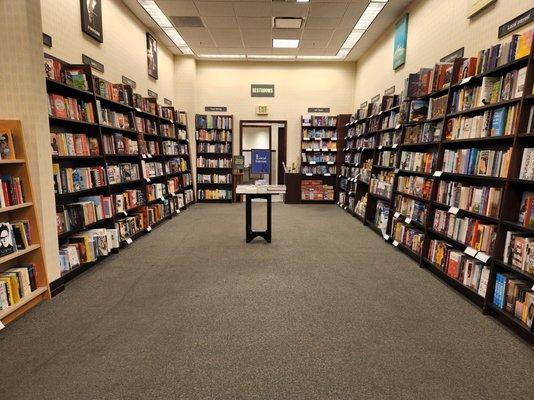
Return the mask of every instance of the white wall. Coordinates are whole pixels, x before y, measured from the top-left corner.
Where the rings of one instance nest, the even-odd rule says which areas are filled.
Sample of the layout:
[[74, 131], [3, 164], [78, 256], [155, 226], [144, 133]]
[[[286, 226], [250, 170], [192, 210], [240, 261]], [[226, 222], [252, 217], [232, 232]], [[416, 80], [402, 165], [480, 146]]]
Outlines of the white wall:
[[119, 0], [102, 0], [103, 32], [104, 43], [99, 43], [81, 31], [80, 16], [80, 0], [41, 0], [43, 32], [52, 36], [53, 42], [53, 48], [43, 47], [43, 51], [53, 55], [69, 63], [81, 63], [82, 53], [104, 64], [105, 68], [104, 75], [94, 70], [94, 74], [114, 83], [120, 83], [123, 74], [137, 82], [136, 92], [146, 97], [148, 96], [147, 89], [155, 91], [163, 104], [163, 96], [174, 101], [174, 56], [170, 51], [159, 43], [158, 48], [158, 80], [149, 77], [147, 71], [146, 46], [146, 35], [147, 29], [141, 21]]
[[[197, 61], [196, 92], [196, 112], [203, 112], [205, 106], [228, 106], [228, 114], [233, 114], [236, 137], [234, 143], [234, 154], [239, 153], [239, 120], [288, 120], [287, 141], [287, 159], [289, 164], [300, 158], [301, 134], [301, 115], [306, 114], [308, 107], [330, 107], [332, 115], [354, 112], [354, 89], [355, 67], [354, 63], [316, 63], [294, 62], [289, 63], [249, 62], [225, 62]], [[275, 84], [275, 98], [251, 98], [250, 84]], [[256, 116], [256, 105], [267, 105], [269, 109], [269, 116]]]
[[[355, 85], [355, 104], [358, 105], [395, 84], [397, 95], [402, 91], [404, 79], [409, 73], [416, 72], [423, 67], [432, 67], [439, 59], [461, 47], [465, 47], [465, 57], [475, 56], [477, 52], [499, 42], [497, 35], [498, 27], [534, 6], [534, 0], [499, 0], [473, 19], [467, 19], [468, 0], [416, 0], [406, 9], [409, 14], [406, 64], [394, 72], [392, 66], [394, 31], [394, 24], [362, 56], [357, 63]], [[526, 26], [518, 30], [520, 32], [530, 27]], [[510, 40], [507, 35], [503, 40]]]

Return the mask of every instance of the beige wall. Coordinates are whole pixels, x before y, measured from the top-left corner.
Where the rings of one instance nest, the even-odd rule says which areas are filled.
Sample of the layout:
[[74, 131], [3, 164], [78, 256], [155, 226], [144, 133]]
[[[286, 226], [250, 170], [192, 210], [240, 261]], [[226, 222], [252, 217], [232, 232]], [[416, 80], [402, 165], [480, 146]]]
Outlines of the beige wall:
[[42, 53], [41, 14], [38, 0], [0, 0], [0, 36], [2, 40], [2, 57], [0, 61], [0, 119], [12, 119], [21, 120], [27, 153], [29, 170], [33, 185], [37, 213], [41, 217], [43, 251], [47, 265], [49, 281], [59, 278], [57, 234], [55, 220], [55, 204], [51, 166], [51, 153], [45, 83], [43, 75]]
[[[439, 59], [461, 47], [465, 47], [465, 57], [475, 56], [477, 52], [499, 42], [497, 32], [499, 26], [534, 6], [534, 0], [498, 0], [495, 4], [471, 20], [466, 18], [468, 0], [417, 0], [408, 7], [409, 16], [406, 64], [394, 72], [392, 66], [394, 27], [390, 27], [380, 38], [360, 59], [357, 64], [355, 99], [357, 105], [384, 91], [388, 87], [395, 85], [398, 95], [402, 91], [404, 79], [410, 72], [416, 72], [422, 67], [432, 67]], [[530, 27], [526, 26], [518, 30], [520, 32]], [[510, 40], [508, 35], [505, 39]]]
[[[333, 115], [353, 112], [354, 104], [354, 85], [355, 67], [354, 63], [321, 63], [289, 62], [285, 63], [219, 62], [197, 61], [196, 106], [197, 112], [203, 112], [205, 106], [228, 106], [228, 114], [234, 114], [234, 128], [237, 132], [234, 147], [234, 154], [239, 153], [238, 129], [240, 120], [288, 120], [287, 143], [287, 160], [289, 164], [300, 158], [300, 142], [301, 134], [300, 121], [301, 115], [306, 114], [308, 107], [330, 107]], [[275, 84], [275, 98], [250, 98], [250, 84]], [[268, 105], [270, 115], [261, 117], [255, 114], [256, 105]]]
[[146, 46], [146, 35], [147, 29], [141, 21], [119, 0], [106, 0], [102, 2], [103, 28], [104, 43], [99, 43], [81, 31], [80, 12], [80, 0], [41, 0], [43, 32], [53, 36], [53, 48], [43, 47], [44, 51], [70, 63], [81, 63], [82, 53], [87, 55], [104, 64], [106, 73], [101, 74], [93, 70], [96, 76], [100, 76], [109, 81], [119, 83], [124, 75], [136, 81], [137, 85], [136, 92], [148, 97], [147, 88], [157, 92], [162, 102], [163, 96], [174, 101], [174, 58], [172, 53], [166, 48], [159, 44], [158, 49], [158, 61], [159, 79], [155, 80], [147, 75]]

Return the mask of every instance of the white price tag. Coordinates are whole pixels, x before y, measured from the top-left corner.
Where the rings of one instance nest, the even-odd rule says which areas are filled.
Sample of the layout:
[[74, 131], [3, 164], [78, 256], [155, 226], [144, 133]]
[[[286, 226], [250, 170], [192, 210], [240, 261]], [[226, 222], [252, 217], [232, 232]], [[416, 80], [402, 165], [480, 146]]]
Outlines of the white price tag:
[[390, 235], [384, 234], [383, 235], [384, 240], [388, 241], [390, 237], [388, 236]]
[[350, 191], [348, 192], [349, 196], [353, 194], [353, 193], [354, 192]]
[[394, 170], [394, 173], [399, 173], [400, 170], [398, 168]]
[[397, 148], [398, 144], [393, 144], [392, 147], [393, 149]]
[[394, 216], [395, 218], [399, 218], [400, 217], [400, 213], [399, 212], [395, 212]]
[[180, 214], [181, 210], [180, 212], [180, 209], [176, 209], [176, 214]]
[[318, 137], [313, 140], [319, 141], [322, 139]]
[[311, 165], [315, 165], [316, 163], [316, 161], [309, 161], [310, 166]]
[[314, 174], [310, 173], [307, 173], [304, 175], [308, 176], [312, 176]]
[[133, 243], [133, 240], [130, 238], [128, 238], [124, 241], [129, 245]]
[[449, 208], [448, 213], [452, 214], [457, 215], [460, 210], [458, 209], [460, 208], [454, 207], [450, 207], [450, 210]]
[[148, 226], [146, 229], [147, 232], [151, 232], [152, 228], [151, 226]]
[[323, 152], [327, 152], [330, 150], [328, 149], [324, 149], [324, 148], [320, 150]]
[[6, 327], [5, 326], [0, 320], [0, 330], [2, 330]]
[[443, 173], [443, 171], [435, 171], [433, 175], [435, 177], [440, 177]]
[[123, 211], [121, 212], [125, 215], [123, 216], [127, 216], [127, 214], [128, 216], [127, 211]]
[[332, 136], [331, 141], [337, 141], [337, 137], [333, 137]]
[[331, 174], [329, 173], [325, 173], [324, 176], [331, 176]]
[[160, 196], [159, 199], [160, 201], [164, 201], [165, 200], [163, 196]]
[[410, 224], [412, 221], [412, 219], [410, 218], [406, 218], [405, 221], [406, 224]]
[[147, 154], [148, 159], [149, 158], [152, 158], [152, 155], [151, 154]]
[[309, 148], [306, 149], [307, 152], [310, 152], [314, 149]]
[[477, 250], [469, 246], [464, 250], [464, 253], [472, 257], [475, 257], [477, 253]]
[[327, 163], [328, 165], [332, 165], [335, 163], [332, 161], [328, 161]]
[[308, 137], [304, 137], [303, 139], [304, 141], [308, 141], [311, 139]]
[[391, 243], [396, 247], [398, 247], [399, 243], [397, 240], [395, 240]]
[[148, 176], [146, 179], [146, 182], [151, 182], [151, 180]]
[[347, 210], [347, 206], [344, 206], [344, 210]]
[[142, 154], [141, 157], [144, 159], [146, 159], [146, 154]]
[[468, 83], [471, 79], [473, 77], [467, 77], [463, 79], [460, 84], [463, 84], [461, 85]]
[[401, 126], [401, 124], [397, 124], [395, 127], [396, 130], [400, 128]]
[[380, 150], [384, 147], [381, 145], [377, 148]]
[[484, 263], [487, 263], [491, 257], [487, 254], [483, 252], [478, 252], [475, 257], [476, 258]]

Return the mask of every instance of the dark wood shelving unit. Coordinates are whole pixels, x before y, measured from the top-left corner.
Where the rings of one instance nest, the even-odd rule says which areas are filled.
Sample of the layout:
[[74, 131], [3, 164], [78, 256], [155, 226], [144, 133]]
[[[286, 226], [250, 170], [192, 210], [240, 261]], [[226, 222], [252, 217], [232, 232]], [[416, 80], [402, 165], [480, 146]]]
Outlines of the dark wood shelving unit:
[[[195, 130], [197, 166], [197, 202], [202, 203], [231, 203], [233, 199], [232, 165], [234, 132], [233, 127], [233, 115], [219, 115], [197, 114], [195, 118]], [[202, 160], [225, 160], [229, 163], [227, 167], [212, 167], [200, 166]], [[220, 176], [225, 175], [229, 179], [227, 183], [212, 183], [216, 174]], [[222, 147], [230, 146], [226, 151], [205, 151], [205, 146]], [[206, 175], [210, 175], [211, 183], [199, 183], [199, 174]], [[221, 135], [226, 135], [223, 140]], [[206, 134], [200, 133], [205, 130]]]
[[[168, 193], [168, 184], [169, 172], [166, 168], [163, 155], [150, 158], [143, 152], [141, 145], [137, 154], [104, 154], [103, 135], [121, 134], [139, 143], [146, 138], [157, 142], [161, 152], [163, 140], [178, 140], [178, 136], [169, 138], [162, 136], [162, 125], [171, 125], [170, 131], [174, 136], [176, 132], [175, 125], [185, 129], [186, 125], [175, 121], [182, 113], [171, 107], [158, 105], [156, 99], [149, 98], [143, 100], [154, 105], [155, 114], [141, 110], [135, 103], [135, 95], [139, 98], [128, 85], [122, 85], [125, 94], [124, 102], [116, 101], [106, 97], [101, 92], [89, 66], [69, 64], [55, 57], [45, 54], [46, 57], [57, 61], [66, 69], [79, 69], [85, 74], [88, 90], [81, 90], [65, 83], [46, 78], [47, 92], [84, 101], [93, 105], [94, 122], [81, 121], [49, 115], [50, 132], [83, 132], [89, 137], [97, 139], [100, 154], [93, 156], [53, 156], [52, 162], [64, 167], [79, 167], [100, 166], [106, 170], [108, 165], [115, 165], [125, 162], [138, 165], [141, 179], [111, 184], [106, 180], [106, 185], [70, 193], [56, 194], [56, 206], [67, 205], [76, 201], [80, 196], [93, 195], [111, 196], [115, 194], [122, 194], [125, 189], [137, 189], [143, 191], [146, 200], [148, 182], [146, 181], [142, 167], [143, 161], [157, 161], [162, 163], [163, 175], [150, 179], [166, 185], [167, 193], [160, 202], [167, 204], [165, 214], [162, 219], [150, 225], [146, 222], [146, 227], [130, 238], [134, 240], [150, 231], [163, 221], [173, 217], [179, 204], [183, 204], [184, 188], [184, 176], [179, 175], [180, 184], [176, 193]], [[113, 212], [111, 217], [102, 219], [78, 229], [58, 234], [59, 244], [67, 243], [71, 236], [93, 228], [115, 229], [118, 221], [126, 216], [123, 212]], [[68, 281], [96, 265], [113, 254], [117, 253], [119, 249], [114, 249], [107, 257], [98, 257], [95, 261], [84, 263], [66, 272], [58, 279], [50, 284], [52, 295], [60, 293]], [[102, 108], [127, 115], [129, 128], [112, 126], [102, 121], [96, 103], [100, 103]], [[135, 117], [149, 118], [153, 122], [156, 129], [155, 134], [145, 134], [138, 129]], [[183, 142], [187, 151], [174, 157], [183, 158], [189, 175], [188, 186], [192, 181], [189, 143], [186, 132]], [[137, 211], [148, 205], [146, 201], [127, 210], [126, 214]], [[189, 188], [190, 198], [194, 201], [193, 190]], [[123, 239], [120, 244], [121, 248], [127, 245]], [[102, 78], [96, 78], [103, 82]], [[186, 204], [179, 208], [185, 208]], [[167, 116], [162, 115], [165, 111]]]
[[[517, 231], [534, 236], [534, 229], [517, 223], [522, 192], [533, 191], [534, 182], [518, 179], [523, 148], [534, 147], [534, 133], [526, 133], [530, 110], [534, 105], [533, 96], [534, 68], [534, 44], [530, 55], [477, 75], [464, 82], [453, 83], [447, 87], [416, 98], [404, 98], [404, 102], [447, 96], [446, 111], [442, 116], [416, 122], [402, 121], [395, 127], [401, 131], [401, 139], [394, 148], [383, 146], [380, 151], [396, 151], [397, 155], [393, 191], [391, 198], [369, 193], [369, 186], [360, 180], [361, 164], [372, 157], [373, 161], [372, 172], [392, 169], [379, 166], [377, 160], [379, 143], [375, 141], [363, 151], [357, 139], [370, 140], [378, 134], [389, 130], [369, 127], [373, 119], [383, 117], [389, 110], [379, 112], [365, 101], [347, 124], [349, 131], [345, 139], [342, 164], [338, 181], [340, 196], [339, 206], [351, 215], [356, 217], [357, 203], [365, 197], [365, 218], [357, 218], [377, 233], [382, 232], [385, 240], [392, 243], [401, 251], [416, 261], [417, 265], [427, 269], [439, 279], [457, 291], [485, 313], [493, 316], [516, 333], [530, 342], [534, 342], [534, 329], [493, 304], [496, 276], [497, 272], [506, 273], [530, 283], [534, 283], [534, 276], [502, 261], [507, 231]], [[437, 209], [455, 214], [461, 218], [468, 217], [496, 226], [497, 236], [491, 254], [480, 252], [484, 256], [490, 256], [484, 264], [490, 271], [485, 298], [480, 296], [477, 291], [469, 287], [440, 269], [427, 256], [432, 239], [440, 240], [460, 252], [468, 249], [468, 245], [434, 229], [434, 216]], [[502, 76], [507, 72], [527, 66], [523, 96], [451, 113], [453, 93], [468, 85], [480, 85], [484, 76]], [[462, 174], [442, 171], [445, 150], [464, 149], [468, 148], [513, 149], [507, 176], [501, 177]], [[438, 186], [441, 181], [458, 182], [473, 186], [489, 186], [503, 189], [499, 216], [487, 216], [461, 209], [452, 212], [451, 206], [438, 201]], [[450, 119], [464, 116], [469, 117], [480, 115], [498, 108], [516, 106], [519, 114], [511, 135], [453, 139], [447, 141], [445, 128]], [[398, 219], [405, 225], [407, 216], [396, 213], [395, 195], [421, 202], [426, 210], [426, 217], [423, 223], [411, 219], [410, 226], [419, 230], [423, 235], [420, 255], [395, 238], [392, 231], [394, 220]], [[435, 152], [434, 164], [430, 174], [400, 169], [401, 152]], [[409, 143], [404, 143], [407, 128], [430, 122], [442, 124], [440, 141]], [[415, 176], [432, 180], [429, 199], [402, 192], [398, 185], [400, 176]], [[374, 223], [375, 204], [376, 200], [389, 201], [391, 205], [386, 232], [380, 231]], [[451, 76], [458, 76], [454, 69]], [[401, 103], [401, 110], [407, 105]], [[362, 158], [355, 160], [359, 153]], [[363, 157], [366, 153], [373, 156]]]

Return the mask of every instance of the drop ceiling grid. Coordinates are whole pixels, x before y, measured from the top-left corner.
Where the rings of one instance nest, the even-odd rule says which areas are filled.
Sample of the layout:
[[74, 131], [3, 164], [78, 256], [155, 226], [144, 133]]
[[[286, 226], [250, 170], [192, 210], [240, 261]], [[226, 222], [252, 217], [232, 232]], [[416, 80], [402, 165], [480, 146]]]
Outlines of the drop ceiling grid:
[[[155, 0], [167, 16], [199, 16], [205, 24], [204, 28], [177, 28], [180, 33], [196, 54], [218, 54], [313, 55], [336, 54], [343, 41], [339, 38], [346, 38], [367, 4], [369, 0], [313, 0], [307, 3], [281, 2], [266, 0], [242, 0], [228, 1], [206, 0]], [[303, 27], [297, 30], [273, 29], [271, 21], [273, 17], [304, 17]], [[299, 49], [272, 49], [272, 38], [289, 39], [300, 39]]]

